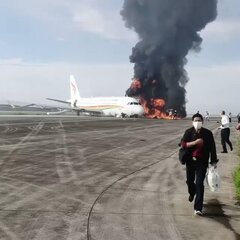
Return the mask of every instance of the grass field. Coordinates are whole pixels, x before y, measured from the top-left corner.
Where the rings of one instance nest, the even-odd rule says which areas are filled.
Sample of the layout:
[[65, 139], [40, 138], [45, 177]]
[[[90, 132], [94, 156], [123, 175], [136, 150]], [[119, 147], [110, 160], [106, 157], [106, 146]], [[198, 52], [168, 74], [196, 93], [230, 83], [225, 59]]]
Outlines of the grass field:
[[[234, 174], [234, 182], [236, 189], [236, 196], [238, 201], [240, 201], [240, 164], [235, 171]], [[238, 148], [237, 152], [239, 157], [240, 157], [240, 138], [238, 138], [237, 143]]]

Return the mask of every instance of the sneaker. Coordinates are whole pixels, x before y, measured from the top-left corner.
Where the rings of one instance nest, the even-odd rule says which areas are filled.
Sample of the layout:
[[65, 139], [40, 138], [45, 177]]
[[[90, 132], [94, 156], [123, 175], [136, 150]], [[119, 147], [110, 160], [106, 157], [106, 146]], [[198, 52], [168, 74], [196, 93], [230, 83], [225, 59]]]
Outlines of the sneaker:
[[195, 212], [195, 215], [202, 216], [203, 214], [203, 212], [199, 210], [195, 210], [194, 214]]
[[229, 153], [226, 151], [221, 151], [221, 153]]
[[194, 199], [194, 195], [189, 195], [188, 200], [190, 202], [192, 202]]

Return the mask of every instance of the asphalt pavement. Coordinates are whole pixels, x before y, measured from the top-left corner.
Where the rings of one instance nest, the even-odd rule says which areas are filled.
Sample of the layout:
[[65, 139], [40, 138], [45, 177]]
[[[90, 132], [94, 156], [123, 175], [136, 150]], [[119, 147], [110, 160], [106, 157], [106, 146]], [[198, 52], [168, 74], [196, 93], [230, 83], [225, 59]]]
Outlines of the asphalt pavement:
[[[210, 192], [206, 185], [204, 206], [205, 216], [201, 217], [193, 215], [193, 204], [188, 202], [188, 196], [185, 181], [185, 169], [177, 160], [178, 144], [186, 128], [192, 125], [190, 120], [157, 120], [135, 119], [91, 118], [85, 117], [37, 116], [0, 116], [0, 239], [72, 240], [133, 240], [157, 240], [161, 239], [168, 240], [229, 239], [240, 239], [240, 208], [236, 203], [232, 178], [233, 171], [239, 161], [236, 155], [236, 147], [235, 140], [238, 134], [233, 127], [231, 137], [234, 143], [234, 151], [227, 154], [218, 154], [220, 161], [218, 167], [222, 179], [220, 191], [216, 193]], [[214, 132], [218, 153], [221, 151], [219, 130], [216, 121], [205, 123]]]

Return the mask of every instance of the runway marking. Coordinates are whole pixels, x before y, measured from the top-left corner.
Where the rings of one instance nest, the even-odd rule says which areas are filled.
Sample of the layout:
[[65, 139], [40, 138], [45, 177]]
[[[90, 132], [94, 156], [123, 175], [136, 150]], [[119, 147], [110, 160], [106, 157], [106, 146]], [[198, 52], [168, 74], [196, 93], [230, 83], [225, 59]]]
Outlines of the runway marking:
[[87, 228], [87, 240], [91, 240], [92, 239], [91, 235], [90, 226], [90, 222], [91, 216], [93, 212], [93, 210], [98, 201], [102, 198], [105, 193], [117, 183], [129, 177], [147, 169], [155, 165], [156, 165], [161, 162], [170, 158], [178, 152], [176, 151], [175, 151], [168, 156], [163, 159], [157, 161], [153, 163], [147, 165], [143, 167], [132, 172], [131, 173], [121, 177], [112, 183], [103, 190], [98, 196], [93, 203], [88, 215]]
[[0, 126], [10, 126], [14, 125], [12, 126], [23, 125], [36, 125], [34, 124], [39, 123], [39, 121], [35, 121], [37, 122], [25, 122], [17, 123], [19, 122], [13, 123], [6, 123], [0, 124]]
[[[69, 117], [63, 116], [54, 116], [56, 117], [51, 117], [56, 119], [62, 118], [61, 121], [65, 123], [79, 123], [88, 121], [89, 122], [109, 121], [117, 121], [121, 122], [124, 120], [120, 119], [117, 119], [113, 117], [111, 118], [104, 117], [102, 118], [99, 117], [95, 118], [80, 118], [73, 116]], [[35, 121], [37, 122], [24, 122], [18, 123], [20, 122], [12, 123], [0, 123], [0, 126], [4, 126], [19, 125], [30, 125], [38, 123], [39, 121]], [[38, 116], [36, 117], [41, 118], [41, 122], [43, 120], [45, 120], [45, 123], [54, 124], [56, 124], [56, 121], [54, 121], [50, 118], [45, 116]], [[132, 119], [126, 119], [132, 122], [133, 121], [135, 121]], [[138, 121], [147, 120], [145, 119], [138, 119]], [[11, 117], [20, 117], [15, 115]], [[0, 116], [0, 120], [2, 116]], [[30, 118], [31, 116], [27, 117]], [[71, 120], [74, 119], [75, 121]], [[24, 116], [21, 117], [24, 118]], [[33, 117], [35, 117], [34, 115]], [[51, 121], [48, 121], [49, 120]]]
[[39, 122], [35, 129], [34, 129], [24, 137], [17, 143], [13, 145], [12, 149], [9, 151], [8, 152], [7, 156], [6, 154], [5, 160], [4, 158], [0, 164], [0, 167], [2, 167], [5, 162], [10, 156], [13, 152], [20, 148], [21, 145], [31, 137], [37, 135], [42, 128], [44, 124], [43, 122]]
[[44, 124], [45, 123], [39, 122], [37, 126], [29, 133], [26, 136], [21, 139], [21, 141], [14, 145], [14, 148], [9, 152], [8, 156], [12, 154], [12, 152], [13, 152], [17, 149], [18, 149], [20, 145], [26, 141], [31, 137], [37, 135], [42, 128]]
[[[56, 191], [53, 189], [48, 188], [46, 187], [40, 186], [36, 184], [31, 183], [17, 179], [15, 179], [11, 177], [4, 176], [0, 176], [0, 179], [6, 179], [8, 180], [20, 182], [27, 185], [31, 186], [35, 188], [37, 188], [43, 191], [51, 193], [54, 193], [65, 198], [88, 206], [89, 204], [89, 206], [92, 205], [88, 203], [83, 201], [83, 200], [77, 198], [71, 197], [73, 196], [66, 195]], [[15, 209], [14, 211], [16, 211]]]
[[[136, 153], [138, 156], [141, 152], [145, 152], [145, 149], [142, 149], [142, 146], [138, 146], [139, 144], [139, 142], [136, 142], [136, 139], [133, 139], [128, 142], [127, 141], [124, 145], [112, 148], [111, 149], [96, 153], [91, 154], [86, 157], [99, 157], [109, 153], [113, 152], [117, 150], [123, 149], [129, 146], [134, 143], [137, 145], [137, 146], [128, 151], [128, 155], [130, 155]], [[158, 142], [154, 141], [154, 139], [152, 139], [151, 143], [148, 144], [148, 147], [156, 148], [158, 146]], [[171, 139], [167, 139], [167, 140], [161, 143], [161, 145], [163, 145], [168, 144], [168, 143], [173, 141], [172, 137]], [[179, 132], [178, 135], [174, 137], [177, 138], [179, 135], [179, 140], [181, 135], [182, 137], [182, 131], [181, 134]], [[160, 137], [158, 136], [156, 139], [157, 139]]]
[[10, 127], [6, 127], [6, 129], [2, 131], [2, 133], [6, 133], [10, 130], [8, 129], [12, 129]]
[[73, 168], [73, 164], [70, 160], [68, 156], [69, 155], [67, 146], [66, 141], [66, 134], [61, 120], [59, 120], [59, 124], [60, 128], [58, 130], [60, 137], [60, 139], [56, 139], [56, 147], [60, 145], [62, 145], [63, 146], [59, 149], [57, 149], [61, 151], [60, 152], [56, 151], [55, 154], [56, 169], [60, 179], [61, 184], [62, 183], [67, 183], [76, 180], [77, 178], [76, 174]]
[[19, 129], [16, 127], [5, 127], [7, 128], [3, 130], [2, 133], [5, 133], [3, 134], [8, 133], [13, 133], [17, 131]]
[[[34, 200], [38, 199], [44, 195], [46, 193], [40, 190], [39, 192], [39, 189], [36, 189], [36, 191], [32, 191], [30, 194], [26, 194], [21, 200], [17, 200], [8, 204], [8, 206], [5, 206], [5, 209], [11, 209], [13, 208], [17, 210], [20, 208], [21, 208], [25, 205], [29, 203], [34, 202]], [[26, 190], [28, 189], [24, 189], [22, 190]]]

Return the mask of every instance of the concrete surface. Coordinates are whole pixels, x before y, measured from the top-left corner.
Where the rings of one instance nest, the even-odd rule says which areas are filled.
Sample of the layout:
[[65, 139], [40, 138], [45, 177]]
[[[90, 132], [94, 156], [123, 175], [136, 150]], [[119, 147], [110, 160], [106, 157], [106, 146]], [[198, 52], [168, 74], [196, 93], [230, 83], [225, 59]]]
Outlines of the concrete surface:
[[[122, 240], [133, 239], [140, 240], [169, 239], [173, 240], [204, 239], [218, 240], [223, 239], [240, 239], [240, 216], [239, 207], [235, 204], [232, 180], [232, 172], [238, 161], [234, 152], [225, 155], [219, 154], [220, 160], [219, 169], [222, 179], [222, 187], [219, 193], [211, 193], [206, 186], [204, 208], [207, 214], [203, 217], [194, 216], [192, 203], [188, 203], [184, 167], [180, 165], [177, 159], [177, 145], [184, 131], [192, 123], [188, 120], [181, 120], [171, 121], [138, 119], [125, 120], [108, 118], [64, 117], [59, 116], [45, 117], [18, 117], [0, 117], [0, 239], [14, 239], [59, 240], [63, 239], [74, 240], [80, 239], [105, 240]], [[218, 153], [221, 151], [219, 131], [215, 130]], [[213, 130], [218, 126], [215, 122], [209, 122], [206, 126]], [[232, 139], [236, 138], [237, 133], [232, 128]]]

